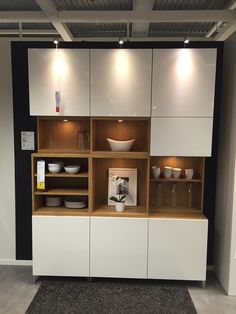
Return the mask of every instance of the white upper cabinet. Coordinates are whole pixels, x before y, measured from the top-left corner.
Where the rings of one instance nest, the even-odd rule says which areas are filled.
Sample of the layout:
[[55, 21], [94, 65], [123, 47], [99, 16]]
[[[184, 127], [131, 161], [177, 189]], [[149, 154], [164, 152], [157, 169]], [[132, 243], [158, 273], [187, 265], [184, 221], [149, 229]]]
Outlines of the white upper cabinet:
[[[30, 115], [36, 115], [41, 116], [45, 115], [50, 116], [58, 115], [73, 116], [90, 116], [89, 103], [89, 49], [58, 49], [58, 51], [55, 49], [28, 49], [29, 90]], [[59, 113], [56, 112], [56, 99], [55, 95], [56, 91], [60, 91], [61, 95], [61, 104]]]
[[151, 92], [151, 78], [152, 50], [150, 49], [95, 49], [91, 51], [91, 116], [150, 116]]
[[211, 156], [212, 142], [212, 138], [213, 118], [151, 118], [151, 150], [150, 154], [153, 156]]
[[213, 117], [215, 85], [216, 59], [216, 49], [153, 49], [153, 75], [152, 98], [152, 116], [157, 117]]

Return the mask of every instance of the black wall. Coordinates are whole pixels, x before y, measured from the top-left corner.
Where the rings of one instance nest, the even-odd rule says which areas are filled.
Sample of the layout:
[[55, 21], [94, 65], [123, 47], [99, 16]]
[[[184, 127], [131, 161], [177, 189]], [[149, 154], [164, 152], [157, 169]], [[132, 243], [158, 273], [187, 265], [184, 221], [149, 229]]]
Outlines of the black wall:
[[[21, 151], [20, 131], [36, 131], [36, 117], [29, 117], [29, 101], [28, 78], [28, 69], [27, 48], [55, 48], [54, 44], [50, 42], [12, 42], [12, 58], [13, 90], [14, 121], [15, 161], [16, 213], [16, 259], [25, 260], [32, 258], [32, 234], [31, 215], [32, 211], [31, 186], [31, 151]], [[220, 108], [221, 76], [222, 72], [223, 42], [193, 42], [186, 47], [191, 48], [217, 48], [217, 66], [216, 81], [214, 122], [213, 135], [212, 158], [206, 158], [205, 181], [204, 204], [204, 213], [209, 220], [208, 245], [208, 264], [213, 264], [213, 258], [214, 229], [215, 207], [216, 176], [217, 164], [217, 150]], [[183, 42], [126, 42], [122, 48], [183, 48]], [[82, 42], [78, 43], [60, 43], [58, 48], [119, 48], [118, 43], [93, 43]]]

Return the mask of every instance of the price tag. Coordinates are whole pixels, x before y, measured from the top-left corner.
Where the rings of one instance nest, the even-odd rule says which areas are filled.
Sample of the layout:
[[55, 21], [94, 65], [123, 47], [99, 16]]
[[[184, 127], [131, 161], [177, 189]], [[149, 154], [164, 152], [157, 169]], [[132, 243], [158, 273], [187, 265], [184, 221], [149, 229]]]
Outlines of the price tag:
[[41, 160], [37, 161], [37, 189], [41, 189], [39, 190], [45, 189], [45, 162], [44, 160]]

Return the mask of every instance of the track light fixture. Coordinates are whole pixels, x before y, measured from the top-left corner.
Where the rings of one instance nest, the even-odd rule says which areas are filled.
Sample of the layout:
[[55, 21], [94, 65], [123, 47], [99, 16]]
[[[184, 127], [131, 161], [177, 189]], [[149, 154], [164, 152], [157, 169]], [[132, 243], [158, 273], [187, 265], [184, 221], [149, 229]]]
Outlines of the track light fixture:
[[188, 44], [190, 41], [188, 37], [185, 37], [184, 40], [184, 44]]
[[119, 43], [118, 41], [119, 45], [123, 45], [124, 43], [123, 39], [121, 38], [119, 38]]

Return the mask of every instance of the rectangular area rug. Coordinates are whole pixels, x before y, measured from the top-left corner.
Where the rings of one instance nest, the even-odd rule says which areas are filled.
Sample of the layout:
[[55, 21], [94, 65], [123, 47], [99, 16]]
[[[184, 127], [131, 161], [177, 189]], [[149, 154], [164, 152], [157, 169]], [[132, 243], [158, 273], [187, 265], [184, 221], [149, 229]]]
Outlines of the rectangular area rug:
[[37, 293], [27, 310], [26, 314], [71, 314], [76, 313], [91, 314], [95, 313], [134, 314], [138, 313], [147, 314], [157, 313], [160, 314], [197, 314], [190, 296], [186, 287], [182, 284], [150, 280], [151, 281], [141, 280], [116, 280], [96, 279], [92, 282], [88, 282], [81, 279], [63, 279], [59, 281], [58, 280], [43, 281]]

